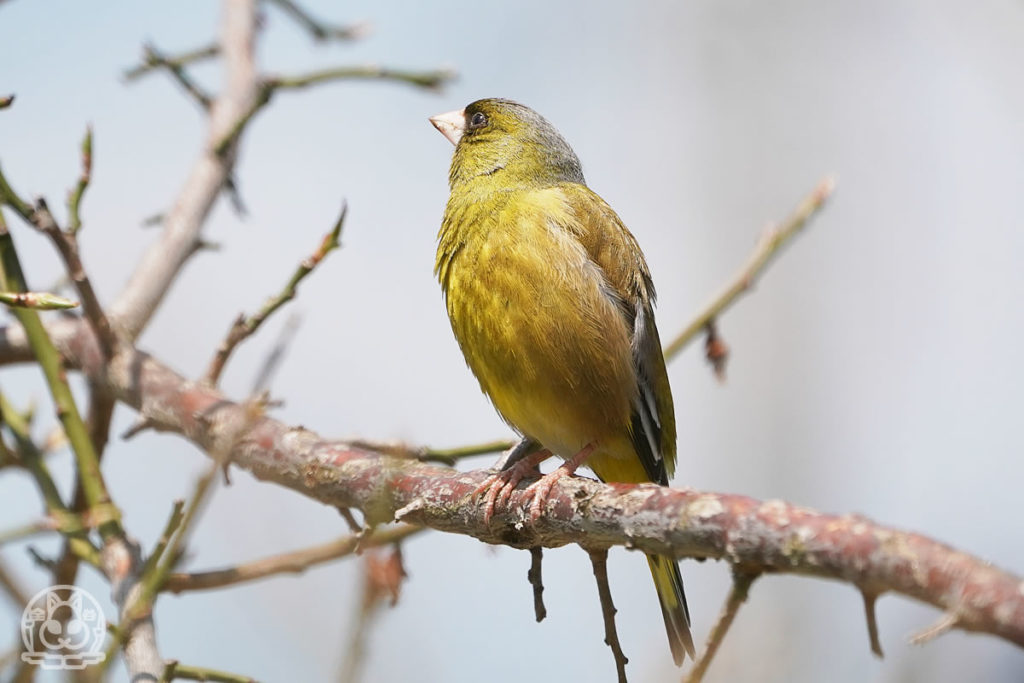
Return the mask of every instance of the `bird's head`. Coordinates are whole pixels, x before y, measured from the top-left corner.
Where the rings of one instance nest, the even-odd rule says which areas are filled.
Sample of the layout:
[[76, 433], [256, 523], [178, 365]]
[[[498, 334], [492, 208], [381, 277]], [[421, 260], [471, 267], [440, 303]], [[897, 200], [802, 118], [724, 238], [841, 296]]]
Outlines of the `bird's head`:
[[566, 181], [585, 183], [578, 158], [559, 132], [544, 118], [526, 106], [505, 99], [480, 99], [462, 109], [431, 117], [430, 122], [456, 147], [450, 172], [450, 183], [452, 187], [484, 177], [492, 176], [505, 187], [544, 186]]

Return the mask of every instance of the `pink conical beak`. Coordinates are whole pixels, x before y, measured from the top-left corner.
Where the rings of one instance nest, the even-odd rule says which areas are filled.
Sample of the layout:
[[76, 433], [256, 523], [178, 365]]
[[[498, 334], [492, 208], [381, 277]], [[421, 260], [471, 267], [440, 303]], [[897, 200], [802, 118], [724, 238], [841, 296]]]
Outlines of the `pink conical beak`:
[[432, 125], [454, 145], [457, 145], [465, 130], [466, 126], [465, 114], [463, 109], [436, 115], [429, 118]]

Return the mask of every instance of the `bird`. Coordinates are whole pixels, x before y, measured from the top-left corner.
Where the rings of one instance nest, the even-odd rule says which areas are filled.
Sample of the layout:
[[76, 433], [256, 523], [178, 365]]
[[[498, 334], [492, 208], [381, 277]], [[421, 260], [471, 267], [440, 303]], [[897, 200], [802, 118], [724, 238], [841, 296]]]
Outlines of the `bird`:
[[[488, 98], [428, 119], [455, 147], [449, 171], [449, 195], [439, 232], [435, 266], [452, 329], [468, 366], [499, 414], [522, 438], [477, 491], [486, 494], [485, 518], [505, 504], [521, 479], [538, 474], [538, 464], [555, 454], [566, 462], [525, 489], [533, 522], [540, 518], [553, 484], [584, 464], [604, 482], [669, 484], [676, 461], [676, 427], [671, 390], [654, 315], [655, 288], [640, 246], [614, 210], [586, 184], [578, 156], [554, 126], [531, 108], [508, 99]], [[681, 666], [687, 654], [695, 658], [689, 615], [679, 565], [673, 558], [647, 554], [675, 663]]]

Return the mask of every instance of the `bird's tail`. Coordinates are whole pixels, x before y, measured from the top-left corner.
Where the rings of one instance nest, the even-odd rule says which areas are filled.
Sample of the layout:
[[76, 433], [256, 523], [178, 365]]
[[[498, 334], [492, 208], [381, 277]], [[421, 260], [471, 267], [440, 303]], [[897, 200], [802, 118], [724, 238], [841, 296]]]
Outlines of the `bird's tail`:
[[677, 666], [681, 666], [687, 654], [695, 660], [695, 650], [690, 629], [690, 621], [681, 574], [677, 562], [667, 557], [655, 555], [647, 555], [658, 596], [673, 657]]

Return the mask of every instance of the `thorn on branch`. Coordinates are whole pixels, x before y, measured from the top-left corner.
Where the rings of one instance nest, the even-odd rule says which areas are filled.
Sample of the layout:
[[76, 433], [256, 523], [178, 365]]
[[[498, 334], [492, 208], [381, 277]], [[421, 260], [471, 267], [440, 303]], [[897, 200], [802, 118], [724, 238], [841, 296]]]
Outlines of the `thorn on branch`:
[[546, 607], [543, 600], [543, 593], [544, 589], [542, 577], [542, 568], [543, 548], [539, 547], [530, 548], [531, 558], [531, 565], [527, 575], [528, 580], [532, 587], [536, 620], [539, 624], [546, 616]]
[[405, 506], [395, 511], [394, 516], [394, 521], [399, 522], [403, 521], [405, 517], [426, 508], [426, 501], [422, 498], [416, 498]]
[[143, 416], [139, 416], [133, 424], [121, 434], [121, 440], [130, 440], [142, 432], [151, 429], [156, 429], [156, 425], [150, 418]]
[[51, 572], [56, 568], [56, 562], [54, 559], [45, 557], [33, 546], [29, 545], [26, 549], [29, 554], [37, 566]]
[[879, 658], [884, 658], [884, 654], [881, 646], [875, 608], [877, 599], [881, 595], [877, 592], [862, 588], [860, 589], [863, 601], [871, 651]]
[[958, 625], [959, 621], [959, 617], [954, 613], [947, 612], [940, 617], [934, 624], [912, 635], [909, 639], [910, 643], [914, 645], [923, 645], [932, 640], [947, 632]]
[[338, 508], [339, 513], [345, 521], [352, 533], [357, 536], [362, 535], [366, 532], [366, 529], [357, 522], [350, 508], [342, 507]]
[[751, 585], [760, 573], [742, 569], [734, 565], [732, 575], [732, 585], [724, 606], [709, 636], [707, 645], [695, 662], [693, 667], [685, 679], [685, 683], [700, 683], [703, 679], [709, 666], [733, 622], [740, 607], [747, 599]]
[[729, 348], [719, 335], [715, 319], [710, 319], [706, 326], [705, 356], [712, 368], [718, 382], [724, 382], [726, 377], [725, 373], [727, 363], [729, 356]]
[[140, 223], [141, 227], [145, 228], [158, 227], [163, 223], [165, 216], [164, 212], [159, 212], [144, 218]]
[[237, 179], [233, 174], [229, 174], [225, 180], [224, 187], [233, 208], [238, 218], [243, 219], [248, 215], [248, 210], [242, 198], [238, 185]]
[[608, 580], [607, 569], [607, 549], [588, 551], [592, 564], [594, 575], [597, 583], [605, 629], [605, 642], [612, 651], [616, 666], [617, 674], [619, 683], [627, 683], [625, 667], [629, 659], [624, 655], [618, 637], [615, 622], [616, 609], [613, 603]]

